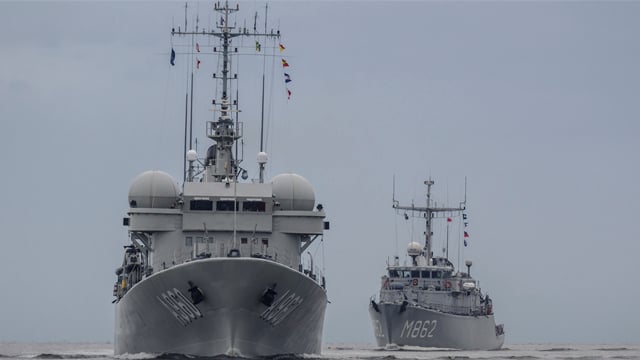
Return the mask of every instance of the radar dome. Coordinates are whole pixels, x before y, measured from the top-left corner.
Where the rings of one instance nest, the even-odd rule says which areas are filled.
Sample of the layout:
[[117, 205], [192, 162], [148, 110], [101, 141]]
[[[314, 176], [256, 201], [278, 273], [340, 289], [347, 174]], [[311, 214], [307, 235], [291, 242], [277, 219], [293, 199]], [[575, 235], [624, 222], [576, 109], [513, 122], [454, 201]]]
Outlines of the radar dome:
[[291, 174], [281, 174], [274, 177], [272, 181], [274, 200], [280, 204], [279, 210], [299, 210], [308, 211], [313, 210], [315, 202], [315, 197], [312, 185], [303, 177], [299, 175], [290, 173]]
[[408, 245], [407, 250], [407, 254], [410, 256], [419, 256], [421, 253], [422, 249], [420, 244], [416, 242], [410, 242]]
[[268, 159], [268, 156], [266, 152], [259, 152], [257, 155], [257, 160], [258, 164], [266, 164]]
[[197, 160], [197, 153], [195, 150], [191, 149], [192, 150], [187, 151], [186, 156], [187, 161], [191, 162]]
[[134, 179], [129, 191], [128, 199], [131, 207], [148, 208], [173, 208], [178, 198], [179, 194], [179, 190], [173, 178], [167, 173], [160, 171], [147, 171], [140, 174]]

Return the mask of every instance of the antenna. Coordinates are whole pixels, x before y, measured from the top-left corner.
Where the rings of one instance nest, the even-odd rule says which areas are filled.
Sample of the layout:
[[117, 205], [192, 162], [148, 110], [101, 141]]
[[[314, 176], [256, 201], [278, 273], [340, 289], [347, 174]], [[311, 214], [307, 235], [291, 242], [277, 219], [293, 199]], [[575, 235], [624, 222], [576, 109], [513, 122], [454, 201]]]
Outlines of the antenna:
[[393, 176], [393, 182], [392, 199], [392, 203], [395, 208], [396, 203], [395, 196], [395, 173]]
[[[425, 250], [428, 265], [431, 265], [432, 258], [432, 221], [436, 213], [451, 212], [460, 212], [465, 209], [462, 202], [459, 207], [450, 208], [444, 207], [438, 207], [437, 204], [432, 205], [431, 196], [431, 187], [436, 183], [430, 178], [423, 183], [427, 186], [426, 207], [417, 207], [412, 202], [411, 206], [402, 206], [396, 203], [392, 206], [396, 209], [410, 211], [413, 213], [417, 212], [420, 213], [424, 213], [425, 223], [426, 221], [425, 241], [424, 252]], [[466, 201], [466, 195], [465, 197], [465, 203]]]
[[265, 34], [267, 31], [267, 25], [268, 9], [268, 3], [265, 3], [265, 30]]
[[[399, 243], [398, 235], [397, 216], [395, 216], [394, 226], [395, 234], [395, 256], [397, 257], [399, 253], [399, 246], [398, 241]], [[392, 205], [394, 209], [398, 204], [398, 203], [395, 199], [395, 173], [393, 176], [393, 182], [392, 201]], [[397, 214], [397, 209], [396, 212]]]
[[[264, 145], [263, 147], [264, 139], [264, 118], [265, 96], [265, 83], [266, 61], [266, 50], [263, 54], [263, 63], [262, 84], [261, 107], [261, 113], [260, 136], [260, 153], [264, 153]], [[264, 178], [265, 162], [259, 162], [259, 182], [264, 184]], [[267, 32], [267, 18], [268, 4], [265, 4], [265, 35]], [[254, 31], [256, 30], [257, 16], [257, 11], [256, 13], [254, 23]]]
[[464, 190], [464, 200], [461, 204], [461, 208], [465, 209], [466, 208], [467, 194], [467, 178], [465, 175]]
[[257, 21], [258, 13], [256, 10], [254, 18], [254, 33], [258, 32], [257, 31]]
[[[188, 92], [185, 88], [185, 109], [184, 130], [184, 144], [183, 153], [186, 154], [189, 149], [187, 149], [187, 145], [188, 123]], [[187, 169], [186, 166], [186, 157], [184, 157], [183, 166], [183, 183], [185, 182], [186, 178]]]
[[[220, 114], [216, 119], [207, 122], [207, 137], [215, 142], [210, 151], [207, 151], [207, 160], [205, 166], [205, 171], [202, 181], [207, 182], [228, 182], [232, 178], [234, 182], [238, 180], [237, 176], [241, 159], [234, 155], [233, 146], [242, 136], [242, 125], [238, 120], [238, 116], [233, 117], [232, 113], [240, 111], [237, 106], [237, 98], [234, 102], [233, 97], [238, 95], [232, 93], [231, 81], [236, 80], [237, 76], [231, 76], [231, 57], [234, 50], [231, 46], [233, 38], [242, 36], [265, 37], [280, 37], [279, 33], [257, 32], [257, 14], [254, 19], [256, 30], [252, 35], [243, 29], [237, 29], [235, 24], [230, 24], [230, 14], [238, 11], [239, 7], [231, 8], [226, 0], [223, 5], [219, 2], [214, 4], [214, 10], [221, 14], [221, 19], [214, 30], [209, 31], [197, 28], [196, 31], [188, 30], [172, 32], [172, 35], [191, 35], [192, 47], [195, 37], [217, 37], [221, 43], [222, 74], [213, 74], [214, 79], [222, 83], [221, 100], [213, 102]], [[193, 75], [194, 71], [192, 66], [191, 99], [191, 108], [193, 105]], [[193, 124], [193, 110], [190, 117], [191, 131]], [[192, 133], [190, 130], [189, 139], [189, 147], [192, 143]], [[185, 6], [185, 25], [186, 23], [186, 4]]]
[[191, 81], [190, 88], [191, 88], [190, 92], [191, 92], [189, 118], [189, 148], [191, 149], [193, 146], [193, 85], [194, 87], [193, 81], [194, 73], [192, 68], [191, 71]]
[[449, 223], [447, 219], [446, 228], [446, 257], [448, 260], [449, 256]]
[[[236, 87], [236, 121], [235, 125], [237, 134], [239, 131], [239, 87]], [[238, 142], [235, 142], [235, 159], [239, 159], [238, 152], [239, 145]], [[238, 173], [237, 171], [235, 175], [236, 180], [237, 182], [237, 177]], [[242, 146], [244, 145], [242, 142]]]

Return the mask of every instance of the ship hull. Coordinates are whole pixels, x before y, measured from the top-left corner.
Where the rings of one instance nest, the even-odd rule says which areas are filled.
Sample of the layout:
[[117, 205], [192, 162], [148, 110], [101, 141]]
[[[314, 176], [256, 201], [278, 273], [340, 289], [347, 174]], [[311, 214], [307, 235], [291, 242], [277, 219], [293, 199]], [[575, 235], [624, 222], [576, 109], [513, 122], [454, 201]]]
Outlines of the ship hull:
[[402, 309], [402, 304], [386, 303], [374, 304], [370, 302], [369, 309], [377, 345], [381, 347], [406, 346], [437, 348], [445, 348], [465, 350], [492, 350], [501, 348], [504, 342], [504, 334], [497, 335], [495, 321], [493, 315], [465, 316], [450, 314], [410, 305]]
[[[273, 261], [253, 258], [212, 258], [189, 262], [159, 272], [139, 282], [122, 297], [116, 305], [115, 336], [114, 351], [116, 355], [128, 353], [171, 353], [204, 356], [226, 355], [248, 357], [266, 356], [282, 354], [319, 354], [321, 349], [323, 325], [327, 299], [325, 290], [306, 275]], [[194, 305], [189, 282], [198, 287], [204, 296], [202, 301]], [[263, 293], [275, 284], [275, 297], [270, 306], [264, 305]]]

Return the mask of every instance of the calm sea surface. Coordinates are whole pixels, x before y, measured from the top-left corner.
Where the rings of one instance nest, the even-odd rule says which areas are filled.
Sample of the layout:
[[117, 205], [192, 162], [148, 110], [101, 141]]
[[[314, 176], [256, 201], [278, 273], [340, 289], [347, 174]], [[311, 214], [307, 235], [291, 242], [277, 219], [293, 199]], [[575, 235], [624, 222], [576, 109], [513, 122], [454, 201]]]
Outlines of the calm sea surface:
[[[552, 344], [536, 344], [506, 345], [503, 350], [493, 351], [458, 351], [436, 350], [399, 350], [395, 351], [379, 350], [371, 345], [332, 344], [324, 347], [322, 355], [315, 355], [303, 356], [298, 359], [334, 359], [391, 360], [470, 359], [521, 359], [525, 360], [542, 359], [569, 359], [574, 360], [597, 359], [640, 359], [640, 345], [582, 345], [568, 344], [564, 345]], [[113, 357], [112, 344], [106, 343], [0, 343], [0, 360], [48, 359], [135, 360], [152, 359], [184, 360], [192, 358], [176, 355], [139, 354], [128, 356]], [[295, 359], [295, 357], [281, 356], [272, 359], [279, 360]], [[226, 359], [226, 357], [219, 357], [215, 359]]]

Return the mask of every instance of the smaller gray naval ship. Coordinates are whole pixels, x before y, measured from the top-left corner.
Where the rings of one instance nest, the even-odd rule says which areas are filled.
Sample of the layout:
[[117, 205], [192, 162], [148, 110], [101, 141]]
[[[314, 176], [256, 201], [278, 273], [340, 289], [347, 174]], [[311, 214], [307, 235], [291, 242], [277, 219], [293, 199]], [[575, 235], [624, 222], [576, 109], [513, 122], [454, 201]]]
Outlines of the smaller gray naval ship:
[[[222, 14], [212, 17], [219, 20], [213, 29], [197, 28], [193, 32], [178, 28], [171, 31], [171, 36], [188, 43], [180, 46], [181, 54], [194, 55], [189, 50], [194, 42], [208, 43], [208, 38], [218, 39], [221, 44], [212, 51], [220, 57], [218, 72], [206, 77], [219, 81], [218, 98], [212, 101], [215, 113], [206, 124], [206, 136], [213, 141], [201, 158], [187, 140], [187, 123], [185, 115], [185, 144], [184, 183], [179, 187], [172, 176], [162, 171], [147, 171], [136, 177], [130, 187], [128, 197], [129, 209], [124, 221], [129, 237], [122, 264], [116, 271], [117, 278], [114, 286], [115, 320], [114, 354], [118, 355], [139, 353], [170, 354], [210, 357], [221, 355], [245, 357], [257, 357], [287, 354], [318, 354], [321, 350], [323, 326], [327, 300], [325, 278], [313, 261], [309, 248], [329, 228], [322, 205], [316, 204], [313, 186], [300, 175], [289, 173], [277, 175], [269, 182], [263, 181], [267, 156], [261, 145], [257, 158], [258, 179], [248, 180], [248, 171], [242, 168], [238, 149], [243, 127], [237, 116], [239, 112], [236, 87], [231, 92], [229, 83], [238, 79], [230, 56], [243, 53], [232, 46], [232, 38], [243, 37], [273, 39], [276, 48], [280, 33], [236, 28], [230, 15], [239, 8], [217, 3], [214, 9]], [[175, 62], [175, 53], [172, 48], [171, 63]]]
[[402, 206], [394, 199], [392, 204], [395, 209], [406, 211], [404, 217], [408, 218], [407, 211], [426, 221], [425, 246], [414, 241], [408, 244], [407, 254], [410, 258], [410, 264], [400, 265], [398, 255], [394, 259], [394, 263], [387, 266], [387, 272], [382, 278], [381, 287], [378, 300], [374, 296], [370, 299], [369, 310], [377, 345], [389, 349], [408, 346], [413, 347], [442, 348], [468, 350], [490, 350], [502, 348], [504, 340], [504, 326], [495, 324], [492, 302], [488, 294], [484, 294], [479, 287], [479, 281], [471, 276], [472, 261], [466, 260], [466, 272], [457, 271], [448, 256], [448, 233], [446, 246], [441, 257], [434, 256], [432, 250], [433, 220], [451, 221], [453, 217], [462, 215], [466, 218], [464, 213], [466, 200], [457, 207], [438, 207], [432, 204], [431, 193], [432, 180], [427, 180], [426, 207]]

